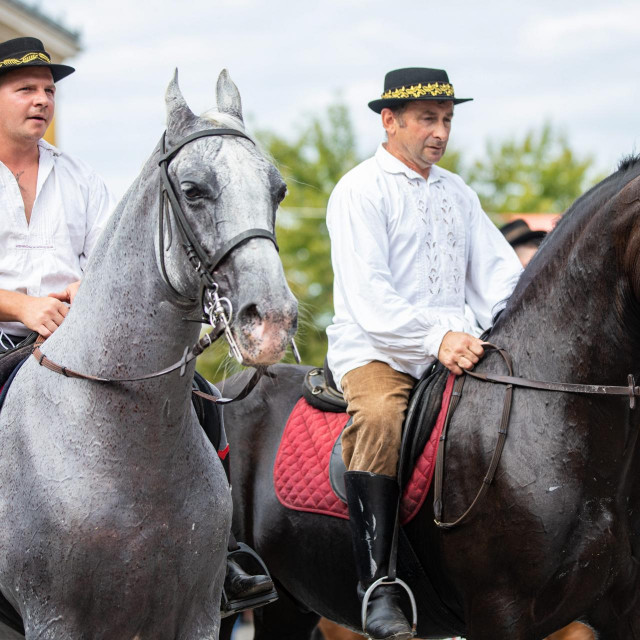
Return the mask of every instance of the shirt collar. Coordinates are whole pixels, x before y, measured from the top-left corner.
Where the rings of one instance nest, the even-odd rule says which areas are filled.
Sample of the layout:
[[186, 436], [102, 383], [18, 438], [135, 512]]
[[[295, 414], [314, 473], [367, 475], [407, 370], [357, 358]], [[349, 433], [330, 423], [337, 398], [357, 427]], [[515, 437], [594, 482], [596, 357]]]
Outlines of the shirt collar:
[[53, 168], [56, 160], [62, 153], [55, 147], [42, 139], [38, 141], [39, 155], [39, 161], [36, 191], [36, 198]]
[[[396, 174], [402, 174], [412, 180], [416, 179], [425, 180], [421, 175], [406, 165], [400, 160], [387, 151], [381, 142], [376, 152], [375, 158], [383, 170], [389, 173]], [[443, 175], [441, 171], [437, 165], [432, 165], [427, 182], [429, 184], [440, 180]]]
[[51, 154], [54, 158], [62, 155], [61, 151], [43, 139], [38, 140], [38, 145], [40, 152], [45, 151]]

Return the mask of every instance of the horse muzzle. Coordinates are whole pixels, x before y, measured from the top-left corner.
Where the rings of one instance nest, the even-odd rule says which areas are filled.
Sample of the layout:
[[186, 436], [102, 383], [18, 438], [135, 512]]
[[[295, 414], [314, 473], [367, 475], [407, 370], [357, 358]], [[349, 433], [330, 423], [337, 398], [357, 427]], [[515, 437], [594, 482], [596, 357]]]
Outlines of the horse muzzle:
[[264, 366], [277, 363], [282, 359], [288, 346], [297, 331], [297, 303], [292, 295], [290, 300], [284, 304], [279, 305], [277, 309], [254, 303], [244, 304], [237, 314], [232, 326], [232, 330], [245, 365]]

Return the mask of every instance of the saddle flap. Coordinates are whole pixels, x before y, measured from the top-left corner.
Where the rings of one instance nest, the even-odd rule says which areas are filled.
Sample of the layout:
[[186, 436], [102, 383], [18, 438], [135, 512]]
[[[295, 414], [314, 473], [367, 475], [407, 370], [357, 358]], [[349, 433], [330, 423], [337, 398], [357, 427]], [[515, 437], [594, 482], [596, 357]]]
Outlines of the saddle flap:
[[[440, 365], [429, 369], [416, 385], [411, 395], [409, 402], [403, 430], [398, 477], [403, 488], [408, 484], [416, 464], [430, 438], [441, 408], [442, 398], [449, 373], [444, 366]], [[333, 492], [341, 501], [346, 503], [346, 494], [343, 477], [346, 470], [342, 457], [342, 431], [352, 424], [351, 418], [334, 441], [329, 460], [329, 479]], [[312, 370], [307, 375], [313, 373], [319, 379], [323, 380], [322, 371], [318, 370]]]
[[344, 478], [344, 474], [346, 470], [342, 455], [342, 434], [345, 429], [353, 423], [351, 417], [338, 436], [332, 448], [329, 463], [329, 478], [332, 490], [335, 494], [342, 502], [346, 503], [346, 490]]

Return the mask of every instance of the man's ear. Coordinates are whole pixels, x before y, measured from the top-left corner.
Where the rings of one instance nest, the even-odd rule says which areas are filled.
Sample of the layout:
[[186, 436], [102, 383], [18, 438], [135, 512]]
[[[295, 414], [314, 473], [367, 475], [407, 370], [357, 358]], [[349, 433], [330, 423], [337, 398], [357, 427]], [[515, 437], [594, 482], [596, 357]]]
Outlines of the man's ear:
[[384, 128], [388, 135], [393, 135], [397, 127], [397, 120], [392, 110], [388, 108], [383, 108], [381, 112], [381, 116], [382, 124]]

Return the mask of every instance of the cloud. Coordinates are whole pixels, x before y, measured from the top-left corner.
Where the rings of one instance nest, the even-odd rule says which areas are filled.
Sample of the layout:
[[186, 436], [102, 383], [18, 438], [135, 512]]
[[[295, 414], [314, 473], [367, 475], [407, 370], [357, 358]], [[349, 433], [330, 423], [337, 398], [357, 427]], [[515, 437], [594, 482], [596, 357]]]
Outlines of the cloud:
[[385, 71], [404, 66], [432, 66], [446, 68], [458, 94], [476, 99], [457, 110], [453, 143], [469, 157], [482, 153], [486, 139], [523, 134], [548, 119], [567, 129], [572, 147], [593, 154], [608, 167], [618, 156], [630, 151], [640, 131], [636, 107], [640, 100], [638, 37], [640, 33], [640, 6], [630, 2], [587, 0], [537, 0], [536, 4], [497, 0], [487, 3], [452, 0], [440, 4], [410, 0], [398, 12], [384, 0], [326, 0], [322, 3], [248, 0], [191, 0], [181, 3], [165, 0], [116, 0], [98, 5], [81, 0], [42, 0], [41, 10], [55, 17], [64, 9], [67, 26], [81, 29], [85, 50], [72, 62], [79, 72], [60, 85], [58, 119], [60, 145], [95, 166], [116, 189], [124, 191], [157, 141], [164, 126], [164, 91], [176, 66], [180, 71], [180, 87], [196, 114], [214, 105], [214, 85], [220, 68], [227, 67], [241, 92], [244, 109], [251, 123], [293, 137], [310, 114], [322, 115], [327, 105], [342, 99], [351, 111], [361, 153], [371, 153], [383, 136], [378, 116], [369, 111], [366, 103], [381, 94]]
[[554, 57], [558, 55], [576, 57], [588, 52], [590, 57], [595, 57], [598, 51], [621, 49], [628, 45], [635, 46], [640, 35], [640, 8], [637, 4], [625, 3], [617, 5], [613, 3], [606, 3], [598, 10], [582, 12], [574, 12], [561, 16], [549, 16], [536, 20], [526, 27], [523, 34], [522, 51], [534, 51], [537, 56]]

